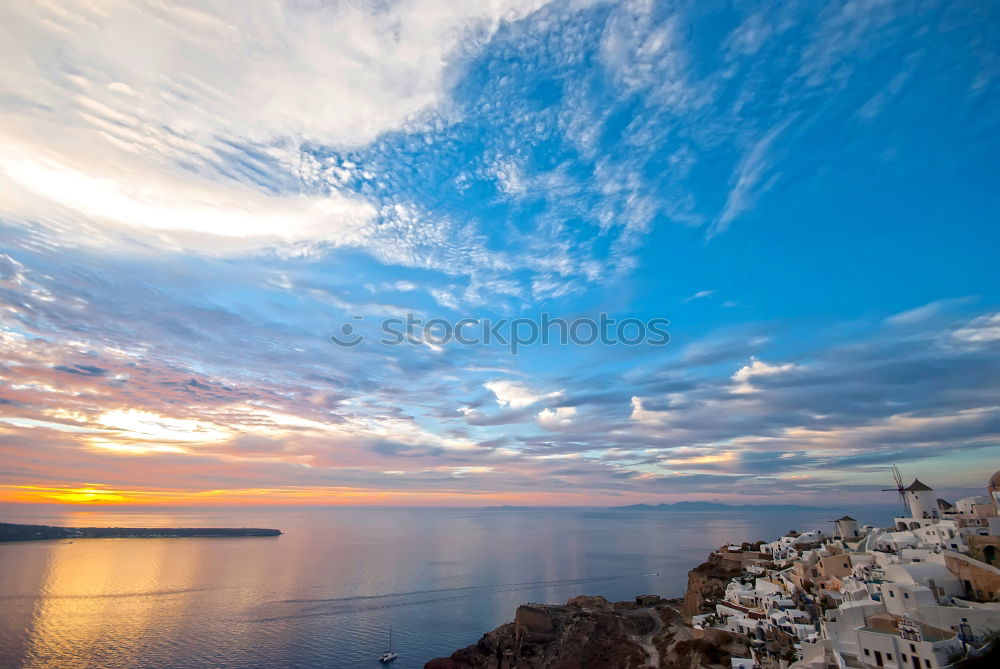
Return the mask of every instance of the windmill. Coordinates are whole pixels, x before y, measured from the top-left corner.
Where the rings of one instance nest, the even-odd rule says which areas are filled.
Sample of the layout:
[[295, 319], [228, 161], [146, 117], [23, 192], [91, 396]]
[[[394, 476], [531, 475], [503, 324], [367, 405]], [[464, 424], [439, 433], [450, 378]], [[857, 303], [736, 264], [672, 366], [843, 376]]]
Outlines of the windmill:
[[903, 504], [904, 510], [907, 510], [905, 490], [906, 490], [900, 473], [896, 465], [892, 465], [891, 469], [896, 488], [882, 489], [882, 491], [896, 491], [900, 496], [901, 503]]

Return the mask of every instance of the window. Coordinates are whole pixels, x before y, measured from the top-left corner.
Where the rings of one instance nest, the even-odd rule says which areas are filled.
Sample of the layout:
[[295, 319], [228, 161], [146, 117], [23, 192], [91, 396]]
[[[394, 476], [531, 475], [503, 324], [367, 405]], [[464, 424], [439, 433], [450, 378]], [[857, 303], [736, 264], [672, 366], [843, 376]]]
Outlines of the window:
[[892, 655], [891, 653], [887, 653], [886, 655], [886, 659], [890, 661], [892, 660]]
[[907, 661], [907, 656], [904, 652], [901, 656], [902, 661], [905, 662]]
[[867, 656], [871, 655], [869, 649], [865, 648], [867, 649], [864, 649], [864, 654]]
[[904, 598], [908, 599], [910, 597], [909, 593], [905, 593], [904, 591]]
[[894, 591], [891, 590], [889, 591], [890, 597], [894, 598], [895, 596]]
[[929, 659], [925, 659], [924, 661], [925, 663], [925, 667], [927, 667], [927, 669], [930, 669], [931, 665], [931, 663]]
[[910, 645], [910, 649], [912, 653], [916, 653], [917, 652], [914, 644], [911, 643]]

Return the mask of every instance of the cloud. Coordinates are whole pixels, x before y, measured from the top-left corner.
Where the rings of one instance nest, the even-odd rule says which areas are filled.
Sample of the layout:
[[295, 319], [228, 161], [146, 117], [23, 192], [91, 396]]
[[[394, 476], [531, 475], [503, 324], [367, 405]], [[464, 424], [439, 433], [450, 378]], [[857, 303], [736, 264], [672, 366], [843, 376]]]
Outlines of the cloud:
[[735, 29], [730, 33], [725, 42], [729, 52], [730, 57], [753, 55], [760, 51], [763, 45], [777, 32], [775, 26], [767, 20], [770, 12], [759, 11], [750, 15]]
[[630, 416], [631, 420], [648, 425], [662, 425], [668, 420], [669, 412], [650, 410], [645, 407], [643, 398], [634, 395], [631, 399], [631, 412]]
[[238, 2], [217, 2], [197, 7], [141, 2], [112, 2], [100, 6], [6, 5], [4, 22], [12, 28], [3, 48], [4, 60], [18, 66], [4, 69], [3, 89], [16, 92], [21, 109], [48, 110], [71, 122], [92, 127], [120, 140], [127, 130], [139, 131], [129, 136], [158, 148], [173, 131], [179, 143], [187, 141], [218, 149], [223, 138], [265, 145], [290, 139], [336, 145], [362, 146], [386, 131], [401, 128], [421, 112], [442, 102], [448, 91], [444, 72], [452, 56], [487, 41], [504, 20], [517, 20], [541, 6], [543, 2], [511, 0], [507, 2], [472, 1], [457, 7], [448, 3], [405, 1], [379, 7], [355, 3], [303, 4], [263, 1], [249, 8]]
[[950, 309], [972, 302], [974, 298], [967, 297], [933, 301], [921, 306], [892, 315], [886, 319], [887, 323], [895, 325], [910, 325], [919, 323], [930, 319]]
[[537, 414], [538, 424], [542, 427], [549, 430], [556, 430], [565, 428], [569, 426], [573, 423], [573, 419], [577, 411], [575, 407], [570, 406], [566, 407], [558, 407], [554, 409], [545, 408]]
[[1000, 341], [1000, 312], [977, 317], [961, 327], [952, 332], [952, 337], [957, 341], [974, 344], [982, 344]]
[[[376, 210], [369, 204], [356, 198], [335, 194], [320, 196], [291, 195], [273, 196], [236, 182], [210, 183], [190, 175], [153, 167], [129, 154], [113, 161], [108, 153], [68, 157], [8, 138], [0, 152], [0, 175], [6, 177], [9, 195], [0, 206], [0, 214], [10, 218], [45, 219], [52, 213], [67, 220], [76, 216], [105, 228], [103, 238], [111, 238], [107, 226], [120, 234], [131, 234], [147, 239], [172, 239], [177, 246], [219, 250], [229, 253], [261, 245], [277, 245], [306, 241], [331, 243], [339, 246], [364, 245], [364, 238], [372, 234]], [[142, 175], [143, 188], [131, 186], [126, 175]]]
[[732, 375], [732, 381], [736, 384], [732, 387], [731, 392], [745, 394], [756, 392], [758, 390], [751, 384], [755, 377], [770, 376], [780, 374], [796, 369], [796, 365], [789, 363], [775, 365], [771, 365], [761, 360], [754, 358], [749, 365], [743, 366]]
[[505, 380], [495, 380], [482, 384], [489, 390], [494, 393], [497, 402], [500, 406], [515, 409], [524, 408], [545, 399], [557, 398], [564, 394], [562, 390], [554, 391], [546, 393], [533, 390], [519, 383]]
[[683, 303], [687, 303], [692, 301], [709, 297], [717, 291], [711, 290], [702, 290], [698, 291], [687, 298], [683, 300]]
[[741, 327], [734, 331], [713, 333], [693, 342], [684, 348], [681, 355], [680, 365], [687, 366], [710, 365], [720, 362], [746, 357], [755, 353], [773, 341], [773, 336], [757, 327]]
[[[459, 9], [446, 3], [403, 1], [380, 7], [350, 3], [296, 5], [266, 0], [249, 8], [238, 2], [219, 2], [197, 7], [146, 2], [114, 2], [101, 5], [6, 4], [1, 17], [10, 30], [0, 49], [0, 59], [15, 65], [0, 72], [0, 85], [10, 93], [0, 107], [0, 183], [5, 192], [0, 215], [23, 225], [44, 226], [66, 242], [103, 248], [137, 242], [136, 252], [153, 248], [231, 255], [277, 247], [295, 255], [330, 248], [362, 248], [381, 260], [401, 265], [456, 269], [446, 250], [460, 235], [438, 220], [420, 220], [426, 214], [402, 202], [383, 205], [309, 177], [324, 167], [302, 148], [310, 146], [360, 147], [388, 132], [421, 125], [449, 99], [448, 63], [478, 51], [505, 22], [520, 20], [544, 4], [535, 0], [464, 3]], [[466, 258], [460, 272], [485, 254], [465, 244], [453, 252]]]
[[682, 38], [682, 14], [664, 12], [650, 3], [640, 2], [628, 2], [620, 5], [610, 14], [601, 36], [600, 51], [601, 61], [619, 86], [629, 92], [641, 90], [658, 103], [675, 107], [684, 107], [691, 104], [698, 94], [696, 88], [688, 79], [689, 63], [689, 49]]
[[773, 178], [760, 187], [760, 183], [772, 166], [773, 160], [771, 153], [772, 145], [791, 123], [790, 119], [777, 124], [769, 130], [746, 151], [731, 177], [731, 187], [722, 211], [709, 230], [709, 237], [720, 234], [726, 230], [732, 221], [750, 208], [758, 196], [773, 184]]
[[196, 442], [219, 441], [231, 436], [232, 432], [200, 421], [171, 418], [151, 412], [133, 409], [107, 411], [97, 417], [96, 422], [103, 427], [117, 431], [126, 438], [153, 441], [167, 441]]
[[862, 0], [854, 3], [826, 5], [822, 13], [814, 37], [800, 52], [800, 66], [790, 84], [814, 87], [827, 87], [837, 90], [845, 87], [858, 61], [844, 55], [864, 53], [875, 47], [874, 41], [879, 30], [891, 22], [897, 16], [898, 6], [888, 0]]
[[[538, 389], [544, 382], [487, 381], [504, 418], [478, 411], [466, 385], [449, 379], [435, 383], [436, 370], [412, 377], [422, 391], [403, 394], [397, 383], [375, 384], [370, 365], [362, 389], [351, 385], [357, 374], [317, 375], [314, 362], [280, 356], [269, 358], [248, 347], [240, 368], [256, 370], [252, 378], [212, 378], [190, 368], [232, 370], [231, 356], [214, 364], [201, 345], [191, 363], [151, 351], [88, 347], [84, 358], [78, 342], [56, 344], [5, 334], [0, 455], [8, 463], [3, 486], [24, 480], [54, 487], [61, 481], [95, 481], [107, 486], [161, 486], [164, 476], [188, 491], [230, 489], [295, 487], [303, 498], [378, 490], [386, 470], [402, 472], [399, 490], [514, 495], [519, 491], [544, 490], [552, 501], [564, 490], [585, 487], [591, 495], [690, 494], [698, 490], [763, 497], [778, 489], [803, 497], [843, 483], [840, 471], [897, 462], [919, 463], [947, 451], [958, 462], [986, 451], [1000, 439], [1000, 397], [996, 390], [997, 359], [987, 340], [974, 347], [941, 346], [951, 333], [979, 319], [940, 326], [923, 333], [892, 329], [848, 346], [817, 349], [792, 362], [773, 363], [755, 359], [730, 376], [708, 370], [674, 381], [674, 388], [659, 395], [652, 380], [663, 372], [642, 364], [632, 377], [561, 376], [557, 393]], [[442, 411], [432, 423], [425, 409], [461, 405], [466, 415]], [[55, 367], [103, 369], [101, 376], [68, 374]], [[487, 471], [491, 475], [466, 487], [456, 482]], [[753, 393], [732, 393], [733, 384], [750, 384]], [[171, 339], [160, 337], [161, 347], [181, 351]], [[617, 392], [593, 393], [594, 386], [615, 388]], [[547, 400], [558, 400], [558, 406], [534, 408]], [[776, 472], [796, 479], [773, 481]], [[92, 299], [92, 309], [99, 318], [101, 305]]]
[[78, 364], [72, 366], [62, 365], [57, 365], [52, 368], [55, 370], [71, 374], [87, 376], [104, 376], [108, 370], [93, 366]]
[[373, 293], [380, 292], [410, 292], [418, 290], [419, 286], [411, 281], [402, 280], [391, 282], [382, 282], [378, 284], [366, 284], [366, 289]]

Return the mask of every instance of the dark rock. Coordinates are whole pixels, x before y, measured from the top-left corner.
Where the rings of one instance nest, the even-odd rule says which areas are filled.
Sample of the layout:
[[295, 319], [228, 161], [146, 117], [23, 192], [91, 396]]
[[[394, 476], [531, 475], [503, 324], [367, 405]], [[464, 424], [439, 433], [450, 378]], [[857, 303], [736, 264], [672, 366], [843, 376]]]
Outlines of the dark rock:
[[686, 621], [690, 622], [692, 617], [699, 614], [713, 611], [715, 602], [723, 598], [726, 587], [732, 578], [740, 576], [742, 571], [740, 562], [726, 559], [724, 555], [717, 553], [712, 553], [706, 562], [702, 563], [688, 573], [688, 582], [681, 611]]
[[[751, 653], [745, 639], [721, 630], [696, 630], [684, 621], [707, 610], [722, 597], [730, 580], [741, 574], [741, 557], [713, 553], [708, 560], [689, 572], [688, 589], [683, 600], [664, 600], [657, 595], [640, 595], [632, 602], [610, 602], [602, 596], [580, 596], [570, 599], [565, 606], [528, 604], [518, 607], [514, 621], [485, 634], [476, 644], [454, 652], [451, 656], [432, 660], [425, 665], [425, 669], [569, 669], [596, 667], [611, 669], [635, 669], [655, 666], [672, 669], [720, 669], [729, 667], [731, 657], [747, 657]], [[747, 548], [756, 549], [760, 546], [749, 544]]]
[[605, 667], [638, 668], [646, 665], [647, 655], [638, 639], [654, 630], [655, 624], [647, 613], [617, 612], [605, 598], [580, 596], [572, 599], [564, 606], [530, 604], [519, 606], [514, 621], [487, 634], [475, 645], [457, 651], [447, 658], [437, 658], [427, 663], [424, 669], [497, 669], [516, 666], [520, 669], [568, 669], [582, 667]]

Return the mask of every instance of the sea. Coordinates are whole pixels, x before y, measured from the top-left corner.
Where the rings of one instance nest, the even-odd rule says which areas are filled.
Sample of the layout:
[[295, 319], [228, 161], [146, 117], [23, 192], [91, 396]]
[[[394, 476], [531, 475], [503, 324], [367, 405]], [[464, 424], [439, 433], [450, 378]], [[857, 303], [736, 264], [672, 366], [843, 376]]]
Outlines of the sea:
[[832, 528], [830, 511], [678, 511], [583, 508], [390, 508], [340, 507], [280, 509], [118, 510], [0, 507], [1, 521], [71, 526], [196, 527], [265, 527], [282, 529], [279, 537], [57, 540], [0, 544], [0, 668], [168, 669], [377, 667], [377, 656], [388, 647], [390, 628], [396, 669], [409, 669], [477, 641], [486, 632], [512, 619], [518, 605], [526, 602], [559, 603], [582, 593], [622, 601], [648, 592], [676, 598], [684, 593], [687, 572], [720, 545], [748, 540], [771, 540], [792, 529]]

